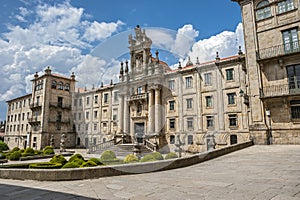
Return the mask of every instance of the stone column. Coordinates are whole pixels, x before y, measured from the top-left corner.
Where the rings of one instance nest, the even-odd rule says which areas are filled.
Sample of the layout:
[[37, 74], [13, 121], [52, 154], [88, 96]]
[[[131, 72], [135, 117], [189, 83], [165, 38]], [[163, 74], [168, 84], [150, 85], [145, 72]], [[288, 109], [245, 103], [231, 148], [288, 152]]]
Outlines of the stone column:
[[161, 132], [161, 127], [162, 129], [161, 122], [161, 100], [160, 87], [157, 87], [155, 90], [155, 133], [158, 134]]
[[120, 98], [121, 96], [120, 100], [118, 114], [119, 112], [118, 116], [119, 118], [118, 133], [122, 134], [120, 133], [123, 133], [124, 121], [124, 95], [121, 95], [120, 93]]
[[129, 125], [130, 120], [129, 111], [129, 105], [127, 100], [126, 99], [125, 97], [124, 102], [124, 127], [123, 131], [124, 129], [125, 134], [130, 134]]
[[154, 99], [153, 92], [155, 91], [151, 90], [150, 90], [148, 94], [149, 95], [148, 98], [149, 99], [148, 106], [148, 134], [150, 134], [154, 133]]

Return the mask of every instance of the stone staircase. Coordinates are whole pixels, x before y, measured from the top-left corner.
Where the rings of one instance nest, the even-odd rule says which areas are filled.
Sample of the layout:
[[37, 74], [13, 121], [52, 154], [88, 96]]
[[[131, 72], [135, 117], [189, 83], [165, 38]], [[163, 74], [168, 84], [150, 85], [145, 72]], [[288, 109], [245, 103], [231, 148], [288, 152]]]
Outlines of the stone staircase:
[[[110, 147], [103, 149], [96, 153], [102, 154], [101, 153], [107, 150], [110, 150], [114, 152], [118, 158], [123, 158], [127, 156], [128, 154], [132, 154], [133, 152], [134, 145], [132, 144], [117, 144], [119, 145], [114, 145]], [[141, 152], [142, 156], [143, 156], [152, 152], [152, 151], [143, 145], [141, 147]]]

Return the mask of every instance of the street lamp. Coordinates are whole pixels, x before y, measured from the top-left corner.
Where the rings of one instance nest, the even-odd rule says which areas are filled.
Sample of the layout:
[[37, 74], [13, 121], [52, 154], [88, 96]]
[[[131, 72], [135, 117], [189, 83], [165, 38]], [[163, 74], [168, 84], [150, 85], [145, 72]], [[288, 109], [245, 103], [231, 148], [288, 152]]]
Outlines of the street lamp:
[[268, 125], [269, 123], [269, 127], [267, 135], [267, 144], [271, 145], [272, 143], [272, 132], [271, 117], [270, 118], [271, 114], [270, 110], [266, 110], [266, 114], [268, 118], [269, 122]]

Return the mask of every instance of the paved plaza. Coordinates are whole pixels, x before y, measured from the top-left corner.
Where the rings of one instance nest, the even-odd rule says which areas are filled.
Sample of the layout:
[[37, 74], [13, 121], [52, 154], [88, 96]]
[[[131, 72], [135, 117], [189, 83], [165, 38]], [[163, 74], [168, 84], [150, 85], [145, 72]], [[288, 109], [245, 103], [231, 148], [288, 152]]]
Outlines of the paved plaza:
[[197, 199], [235, 199], [239, 200], [256, 199], [260, 199], [264, 200], [268, 199], [277, 200], [300, 199], [300, 145], [287, 145], [279, 146], [276, 145], [272, 146], [253, 146], [209, 161], [188, 167], [174, 170], [144, 174], [136, 175], [131, 175], [85, 180], [51, 182], [27, 181], [0, 179], [0, 200], [15, 199], [30, 200], [39, 199], [43, 200], [50, 199], [115, 199], [135, 199], [140, 200], [147, 199], [151, 200], [170, 199], [174, 200]]

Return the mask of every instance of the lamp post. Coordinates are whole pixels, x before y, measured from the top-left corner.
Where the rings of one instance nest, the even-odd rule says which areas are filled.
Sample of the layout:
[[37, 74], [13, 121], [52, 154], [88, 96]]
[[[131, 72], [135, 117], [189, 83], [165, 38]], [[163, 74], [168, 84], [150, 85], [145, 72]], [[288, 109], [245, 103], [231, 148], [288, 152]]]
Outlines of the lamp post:
[[271, 117], [270, 118], [271, 114], [270, 110], [266, 110], [266, 114], [268, 118], [269, 124], [268, 122], [269, 127], [267, 135], [267, 144], [271, 145], [272, 143], [272, 132]]

